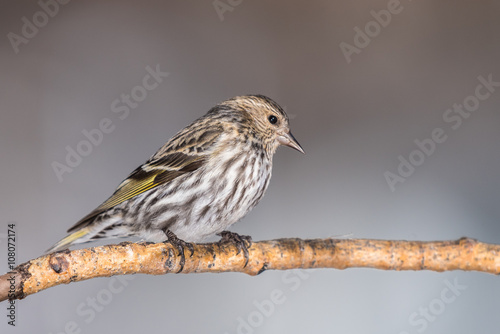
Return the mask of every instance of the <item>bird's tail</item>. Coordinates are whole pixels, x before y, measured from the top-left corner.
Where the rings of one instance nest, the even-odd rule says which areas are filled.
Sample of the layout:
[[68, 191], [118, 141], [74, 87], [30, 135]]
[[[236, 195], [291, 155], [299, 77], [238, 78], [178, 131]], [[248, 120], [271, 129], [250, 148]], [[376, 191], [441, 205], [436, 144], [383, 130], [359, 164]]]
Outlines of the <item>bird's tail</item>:
[[71, 245], [85, 242], [90, 241], [91, 237], [90, 233], [91, 231], [90, 227], [85, 227], [74, 232], [70, 234], [64, 238], [59, 241], [47, 250], [46, 250], [45, 254], [66, 249]]

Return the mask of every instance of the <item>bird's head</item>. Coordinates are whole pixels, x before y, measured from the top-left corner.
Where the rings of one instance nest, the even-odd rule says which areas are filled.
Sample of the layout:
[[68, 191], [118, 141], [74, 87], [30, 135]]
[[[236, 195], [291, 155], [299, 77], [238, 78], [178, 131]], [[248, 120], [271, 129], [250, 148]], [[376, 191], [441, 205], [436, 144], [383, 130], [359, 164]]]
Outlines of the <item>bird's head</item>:
[[283, 109], [273, 100], [263, 95], [248, 95], [244, 96], [238, 96], [224, 102], [220, 105], [246, 115], [245, 118], [252, 135], [261, 141], [269, 152], [274, 153], [280, 145], [287, 146], [297, 150], [302, 153], [305, 153], [301, 146], [291, 133], [289, 125], [289, 118]]

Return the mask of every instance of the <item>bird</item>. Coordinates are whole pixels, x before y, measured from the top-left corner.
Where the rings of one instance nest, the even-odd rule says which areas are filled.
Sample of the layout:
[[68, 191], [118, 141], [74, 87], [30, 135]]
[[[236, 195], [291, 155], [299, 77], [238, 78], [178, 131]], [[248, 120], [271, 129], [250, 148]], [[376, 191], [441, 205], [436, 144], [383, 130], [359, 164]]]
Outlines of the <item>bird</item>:
[[238, 96], [224, 101], [211, 108], [208, 112], [180, 131], [163, 145], [151, 158], [132, 172], [117, 188], [111, 196], [68, 230], [68, 235], [49, 248], [46, 253], [64, 250], [71, 246], [99, 239], [137, 237], [150, 242], [172, 242], [184, 258], [184, 247], [188, 246], [192, 253], [192, 243], [202, 241], [214, 235], [222, 236], [220, 242], [236, 242], [238, 247], [238, 253], [243, 250], [248, 263], [247, 245], [251, 244], [251, 238], [227, 231], [228, 227], [241, 219], [261, 200], [270, 182], [273, 157], [279, 146], [287, 146], [305, 154], [302, 147], [291, 133], [287, 113], [274, 101], [268, 97], [258, 94]]

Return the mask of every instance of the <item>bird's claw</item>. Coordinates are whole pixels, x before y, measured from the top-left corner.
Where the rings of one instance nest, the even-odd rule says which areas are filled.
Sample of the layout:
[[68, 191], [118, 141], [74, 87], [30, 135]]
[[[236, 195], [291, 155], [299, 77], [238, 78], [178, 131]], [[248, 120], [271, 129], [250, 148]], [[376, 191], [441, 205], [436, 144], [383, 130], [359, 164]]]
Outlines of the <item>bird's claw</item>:
[[180, 258], [180, 268], [178, 272], [178, 273], [182, 272], [183, 269], [185, 264], [185, 248], [188, 248], [191, 253], [190, 257], [192, 257], [194, 253], [194, 247], [192, 243], [189, 243], [182, 240], [177, 237], [172, 231], [168, 230], [165, 233], [167, 237], [168, 238], [166, 242], [169, 242], [170, 244], [178, 249]]
[[245, 258], [245, 262], [244, 267], [246, 267], [249, 261], [249, 254], [248, 249], [252, 244], [252, 237], [245, 235], [240, 235], [236, 233], [228, 231], [221, 231], [223, 232], [216, 234], [222, 237], [221, 238], [218, 244], [226, 243], [230, 243], [235, 244], [238, 250], [236, 254], [240, 254], [242, 250]]

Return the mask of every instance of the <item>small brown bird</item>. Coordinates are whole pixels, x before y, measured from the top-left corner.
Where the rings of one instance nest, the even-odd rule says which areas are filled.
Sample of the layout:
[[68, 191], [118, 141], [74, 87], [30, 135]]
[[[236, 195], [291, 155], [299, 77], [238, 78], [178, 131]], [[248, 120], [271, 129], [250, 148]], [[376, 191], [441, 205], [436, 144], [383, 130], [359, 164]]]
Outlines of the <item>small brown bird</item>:
[[278, 147], [283, 144], [304, 153], [302, 148], [290, 132], [288, 116], [278, 104], [269, 98], [261, 95], [236, 96], [219, 104], [174, 136], [145, 163], [132, 172], [118, 187], [112, 196], [68, 230], [69, 235], [50, 248], [47, 253], [64, 249], [71, 245], [103, 238], [136, 236], [152, 242], [170, 241], [177, 244], [181, 253], [187, 242], [198, 242], [215, 234], [223, 235], [222, 241], [238, 241], [246, 254], [245, 242], [250, 239], [225, 230], [242, 218], [260, 201], [269, 184], [272, 170], [272, 158]]

